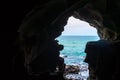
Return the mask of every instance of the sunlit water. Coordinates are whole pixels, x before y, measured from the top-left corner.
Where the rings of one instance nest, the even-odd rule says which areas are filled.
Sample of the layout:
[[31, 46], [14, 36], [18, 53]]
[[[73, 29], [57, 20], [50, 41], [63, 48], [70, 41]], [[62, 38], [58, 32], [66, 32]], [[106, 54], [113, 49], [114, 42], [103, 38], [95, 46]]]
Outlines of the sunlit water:
[[99, 40], [99, 37], [97, 36], [61, 36], [56, 39], [59, 41], [59, 44], [63, 44], [64, 46], [64, 48], [61, 52], [61, 58], [62, 56], [65, 60], [66, 65], [78, 65], [80, 66], [80, 70], [82, 70], [78, 73], [80, 74], [69, 74], [65, 76], [69, 79], [83, 80], [87, 80], [85, 79], [89, 76], [88, 73], [89, 73], [88, 68], [88, 64], [84, 62], [84, 61], [86, 54], [84, 51], [85, 49], [86, 43], [89, 41], [95, 41]]

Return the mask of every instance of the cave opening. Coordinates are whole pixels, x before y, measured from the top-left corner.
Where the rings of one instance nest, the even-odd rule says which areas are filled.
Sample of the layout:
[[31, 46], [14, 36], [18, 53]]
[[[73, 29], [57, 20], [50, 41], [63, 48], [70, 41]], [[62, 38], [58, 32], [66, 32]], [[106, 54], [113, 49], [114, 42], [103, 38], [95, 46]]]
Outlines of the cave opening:
[[[46, 1], [40, 0], [41, 4], [37, 3], [38, 5], [39, 6], [32, 5], [32, 2], [29, 6], [24, 4], [25, 5], [20, 6], [20, 5], [13, 7], [9, 7], [11, 11], [10, 14], [14, 13], [13, 14], [13, 20], [9, 20], [5, 20], [5, 23], [9, 23], [12, 22], [11, 25], [13, 27], [6, 26], [5, 32], [6, 34], [6, 29], [10, 29], [8, 30], [14, 32], [7, 32], [9, 33], [2, 38], [7, 40], [5, 40], [5, 42], [3, 52], [5, 51], [8, 55], [5, 55], [5, 57], [3, 60], [7, 67], [4, 72], [15, 72], [12, 74], [8, 74], [6, 75], [19, 76], [15, 79], [21, 78], [26, 79], [23, 77], [30, 78], [33, 76], [35, 78], [30, 80], [34, 80], [37, 76], [38, 77], [42, 78], [38, 80], [65, 80], [63, 79], [58, 79], [64, 76], [61, 75], [63, 74], [54, 75], [49, 74], [53, 72], [56, 70], [56, 64], [58, 67], [59, 62], [61, 58], [59, 58], [59, 44], [56, 43], [54, 39], [60, 35], [63, 30], [64, 26], [66, 23], [68, 16], [74, 15], [77, 18], [81, 19], [96, 27], [101, 40], [105, 40], [106, 42], [101, 44], [101, 42], [97, 41], [88, 44], [87, 49], [88, 47], [88, 58], [93, 60], [88, 60], [89, 62], [89, 71], [91, 70], [89, 77], [90, 80], [96, 80], [93, 78], [97, 77], [97, 79], [105, 80], [119, 80], [120, 69], [119, 62], [120, 57], [118, 53], [120, 52], [119, 49], [120, 43], [119, 38], [120, 40], [119, 15], [119, 11], [120, 5], [118, 0], [111, 1], [103, 0], [72, 0], [74, 1], [68, 0], [52, 0]], [[78, 62], [81, 64], [79, 60], [72, 61], [73, 58], [74, 59], [82, 59], [86, 56], [80, 58], [80, 54], [76, 56], [78, 57], [76, 58], [72, 57], [68, 62], [69, 62], [69, 64], [73, 63], [74, 64]], [[67, 51], [69, 55], [68, 56], [64, 55], [63, 56], [65, 60], [65, 64], [66, 63], [68, 64], [66, 60], [67, 59], [69, 58], [70, 54], [76, 47], [72, 45], [72, 48]], [[18, 42], [18, 46], [14, 45], [13, 40], [17, 37], [18, 37], [16, 42]], [[57, 76], [57, 79], [52, 79], [53, 75], [55, 77]], [[66, 47], [64, 43], [64, 50], [60, 52], [62, 53], [65, 49]], [[20, 25], [20, 28], [17, 32], [16, 30]], [[75, 44], [77, 41], [72, 42], [76, 45], [79, 43]], [[72, 79], [75, 80], [84, 80], [82, 79]], [[77, 50], [79, 54], [81, 49]], [[11, 66], [14, 66], [14, 69], [11, 69]], [[19, 6], [19, 8], [16, 13], [16, 8], [18, 8]], [[79, 30], [79, 34], [83, 34]], [[7, 61], [5, 60], [9, 60], [6, 58], [11, 58], [9, 59], [11, 60]], [[26, 18], [22, 21], [21, 21], [24, 17]], [[71, 40], [67, 40], [68, 43]], [[13, 62], [14, 55], [15, 57], [14, 61]], [[8, 42], [12, 42], [13, 44], [12, 44]], [[82, 42], [80, 39], [79, 42]], [[80, 48], [82, 47], [78, 47], [76, 48]], [[9, 62], [9, 64], [5, 63]], [[47, 76], [51, 76], [49, 77], [47, 78]], [[9, 9], [5, 10], [8, 11]], [[8, 16], [10, 16], [9, 13]], [[10, 17], [5, 18], [6, 19]], [[61, 42], [60, 39], [59, 42]], [[92, 77], [90, 75], [91, 73]], [[78, 26], [81, 27], [83, 26]], [[95, 45], [90, 45], [93, 44]]]
[[72, 79], [70, 78], [77, 79], [81, 79], [86, 80], [89, 75], [88, 64], [84, 62], [85, 56], [86, 58], [86, 53], [83, 51], [85, 51], [85, 47], [87, 43], [87, 42], [92, 41], [96, 41], [100, 39], [97, 33], [97, 29], [89, 25], [89, 23], [85, 22], [75, 18], [72, 16], [70, 17], [69, 17], [68, 21], [64, 28], [64, 30], [60, 36], [56, 38], [59, 42], [61, 44], [65, 47], [64, 48], [61, 52], [60, 50], [60, 56], [64, 58], [66, 66], [65, 75], [66, 73], [65, 77], [68, 79]]

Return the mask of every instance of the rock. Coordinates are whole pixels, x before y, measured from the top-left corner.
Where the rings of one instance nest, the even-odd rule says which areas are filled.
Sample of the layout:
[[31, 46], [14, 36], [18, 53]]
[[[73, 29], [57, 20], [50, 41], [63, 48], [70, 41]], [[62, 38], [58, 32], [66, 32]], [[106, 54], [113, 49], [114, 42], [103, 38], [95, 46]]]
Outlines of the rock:
[[[100, 41], [89, 42], [87, 43], [85, 51], [87, 55], [85, 61], [86, 62], [89, 64], [89, 70], [91, 79], [92, 78], [97, 78], [102, 80], [106, 79], [108, 80], [112, 80], [113, 77], [112, 77], [114, 74], [113, 75], [116, 63], [114, 62], [118, 62], [116, 60], [117, 53], [115, 53], [117, 48], [117, 44], [116, 46], [115, 44], [115, 41], [99, 40]], [[115, 45], [116, 47], [115, 49]]]
[[[119, 22], [120, 16], [120, 0], [42, 0], [20, 1], [22, 0], [13, 1], [9, 0], [8, 2], [4, 2], [6, 6], [5, 5], [1, 12], [4, 12], [2, 21], [4, 21], [4, 25], [1, 30], [2, 30], [1, 42], [2, 50], [1, 57], [2, 61], [1, 68], [3, 70], [2, 73], [5, 73], [6, 79], [8, 75], [13, 77], [18, 76], [15, 80], [18, 80], [18, 78], [22, 78], [24, 79], [29, 72], [36, 73], [38, 73], [55, 70], [57, 63], [59, 59], [59, 51], [63, 48], [61, 47], [58, 48], [58, 43], [54, 42], [55, 38], [61, 35], [62, 31], [63, 31], [69, 17], [74, 15], [77, 18], [85, 21], [92, 25], [98, 30], [98, 34], [102, 40], [106, 40], [113, 41], [120, 40], [120, 20]], [[92, 47], [94, 46], [88, 48], [88, 50], [92, 53], [88, 54], [91, 58], [86, 62], [89, 62], [93, 65], [89, 65], [95, 68], [99, 68], [98, 70], [99, 74], [106, 73], [107, 73], [110, 77], [112, 72], [109, 71], [113, 71], [114, 75], [111, 75], [115, 77], [119, 76], [120, 72], [119, 65], [119, 54], [115, 51], [119, 52], [119, 45], [116, 44], [117, 47], [113, 47], [118, 49], [115, 49], [114, 54], [111, 58], [106, 55], [104, 57], [104, 53], [109, 52], [106, 54], [109, 54], [110, 50], [114, 50], [112, 49], [108, 49], [108, 48], [105, 43]], [[102, 53], [103, 54], [99, 56], [100, 61], [97, 65], [96, 60], [99, 60], [94, 56], [96, 56], [96, 52], [101, 54]], [[111, 65], [109, 61], [113, 60], [113, 62], [115, 58], [115, 63], [114, 61], [115, 66]], [[26, 72], [26, 67], [28, 71], [28, 73], [26, 73]], [[104, 70], [107, 68], [103, 68], [108, 67], [107, 70]], [[115, 72], [112, 70], [115, 69]], [[93, 48], [97, 48], [96, 50]], [[105, 67], [101, 65], [104, 64], [104, 66]], [[112, 69], [110, 68], [113, 67]]]
[[66, 65], [65, 74], [73, 73], [78, 74], [80, 70], [80, 67], [79, 66], [71, 65]]

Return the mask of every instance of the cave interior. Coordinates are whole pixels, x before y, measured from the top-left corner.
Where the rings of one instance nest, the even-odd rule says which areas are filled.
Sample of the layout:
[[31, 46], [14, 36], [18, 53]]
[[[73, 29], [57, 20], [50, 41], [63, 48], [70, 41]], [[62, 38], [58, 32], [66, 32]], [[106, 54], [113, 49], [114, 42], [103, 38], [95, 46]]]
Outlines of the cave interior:
[[[68, 17], [73, 16], [78, 19], [88, 22], [91, 26], [95, 27], [100, 38], [100, 41], [92, 42], [87, 43], [85, 52], [87, 53], [86, 59], [85, 60], [89, 65], [89, 72], [90, 70], [89, 76], [90, 74], [89, 79], [92, 80], [94, 79], [93, 75], [97, 78], [94, 80], [119, 80], [120, 68], [119, 58], [120, 36], [120, 25], [119, 21], [120, 15], [119, 16], [120, 6], [120, 1], [118, 0], [73, 0], [75, 1], [69, 0], [43, 0], [22, 1], [18, 0], [20, 1], [8, 2], [11, 4], [5, 4], [10, 7], [4, 7], [5, 12], [4, 16], [5, 20], [5, 27], [3, 27], [2, 38], [1, 37], [2, 42], [5, 41], [2, 44], [4, 54], [3, 54], [1, 59], [3, 59], [4, 60], [2, 65], [3, 69], [3, 74], [5, 73], [6, 76], [10, 76], [12, 78], [19, 79], [34, 80], [38, 79], [43, 80], [64, 80], [63, 76], [65, 64], [63, 59], [59, 57], [60, 51], [61, 50], [63, 49], [63, 45], [58, 44], [58, 43], [55, 39], [59, 36], [61, 35], [62, 31], [64, 31], [64, 27], [67, 23]], [[50, 75], [50, 73], [55, 71], [57, 64], [59, 67], [59, 75], [54, 76]]]

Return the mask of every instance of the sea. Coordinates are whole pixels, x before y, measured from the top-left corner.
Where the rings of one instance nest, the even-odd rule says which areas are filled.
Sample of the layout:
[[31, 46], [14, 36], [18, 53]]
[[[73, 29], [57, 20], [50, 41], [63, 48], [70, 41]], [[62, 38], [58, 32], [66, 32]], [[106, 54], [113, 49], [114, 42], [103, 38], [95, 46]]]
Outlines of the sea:
[[[91, 41], [95, 41], [99, 40], [99, 37], [97, 36], [61, 36], [57, 38], [56, 38], [59, 42], [60, 45], [61, 43], [64, 47], [65, 48], [61, 51], [60, 52], [60, 56], [64, 58], [66, 66], [67, 65], [75, 65], [84, 66], [80, 68], [83, 69], [81, 70], [85, 70], [82, 68], [86, 68], [87, 71], [88, 64], [84, 62], [85, 56], [86, 58], [86, 53], [84, 52], [85, 50], [86, 43]], [[84, 76], [81, 76], [86, 78], [80, 79], [75, 78], [78, 80], [86, 80], [86, 79], [88, 76], [88, 71], [86, 72], [80, 72], [80, 74]], [[72, 74], [66, 75], [69, 77], [67, 78], [72, 77], [77, 77], [76, 74], [72, 75], [74, 74]], [[80, 75], [77, 76], [80, 77]], [[71, 75], [73, 76], [70, 76]]]
[[85, 51], [84, 53], [85, 49], [86, 43], [90, 41], [95, 41], [99, 40], [99, 37], [97, 36], [61, 36], [56, 39], [60, 42], [58, 43], [61, 44], [65, 47], [64, 48], [61, 52], [60, 50], [60, 55], [65, 59], [65, 63], [69, 65], [79, 64], [83, 63], [83, 61], [86, 55]]

